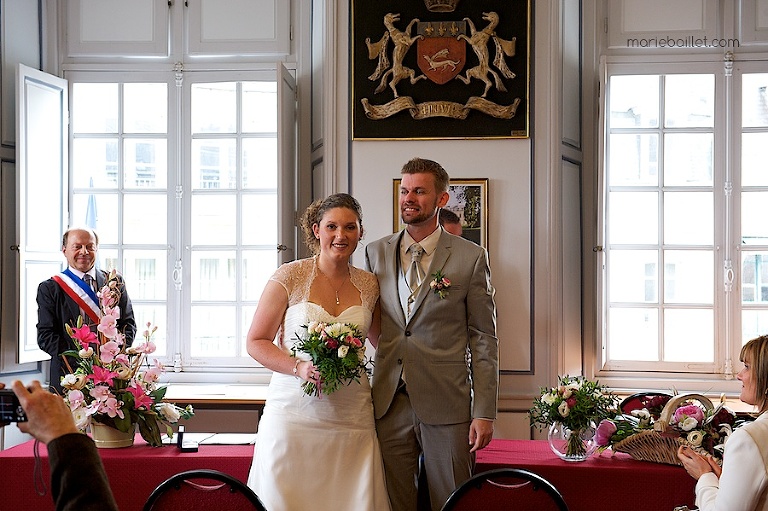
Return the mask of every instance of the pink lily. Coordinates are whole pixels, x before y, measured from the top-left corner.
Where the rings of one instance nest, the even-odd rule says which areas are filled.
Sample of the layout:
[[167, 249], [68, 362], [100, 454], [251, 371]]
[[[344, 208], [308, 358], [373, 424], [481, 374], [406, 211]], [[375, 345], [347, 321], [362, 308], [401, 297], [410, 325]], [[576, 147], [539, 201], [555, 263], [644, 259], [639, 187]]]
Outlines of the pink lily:
[[147, 410], [151, 408], [153, 401], [151, 397], [146, 394], [142, 388], [136, 387], [128, 387], [128, 391], [134, 396], [134, 409], [139, 409], [143, 407], [147, 409]]
[[114, 383], [113, 379], [118, 375], [113, 371], [111, 371], [95, 365], [93, 367], [93, 374], [88, 375], [88, 379], [94, 380], [94, 384], [105, 383], [111, 387]]

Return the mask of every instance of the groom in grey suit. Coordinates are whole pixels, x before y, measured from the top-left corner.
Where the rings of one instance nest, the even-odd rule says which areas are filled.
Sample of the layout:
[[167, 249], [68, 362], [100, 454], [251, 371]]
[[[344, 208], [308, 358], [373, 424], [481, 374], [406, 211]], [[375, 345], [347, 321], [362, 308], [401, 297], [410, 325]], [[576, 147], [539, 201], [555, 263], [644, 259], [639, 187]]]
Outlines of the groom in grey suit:
[[377, 432], [381, 446], [389, 495], [393, 511], [416, 511], [421, 454], [432, 510], [438, 511], [454, 489], [472, 475], [476, 451], [490, 443], [497, 409], [498, 383], [498, 340], [496, 336], [496, 313], [487, 252], [472, 242], [447, 233], [438, 224], [438, 212], [448, 201], [449, 176], [440, 164], [430, 160], [415, 158], [403, 166], [399, 203], [404, 230], [371, 243], [366, 248], [366, 265], [380, 280], [381, 331], [378, 342], [372, 388]]

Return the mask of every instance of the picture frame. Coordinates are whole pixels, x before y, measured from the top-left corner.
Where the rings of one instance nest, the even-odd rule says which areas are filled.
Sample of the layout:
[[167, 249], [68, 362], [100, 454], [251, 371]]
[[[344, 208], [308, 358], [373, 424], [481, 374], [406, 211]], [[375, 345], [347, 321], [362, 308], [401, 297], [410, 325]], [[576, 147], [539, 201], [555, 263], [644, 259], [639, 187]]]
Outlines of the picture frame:
[[[462, 227], [461, 237], [478, 244], [488, 250], [488, 186], [489, 182], [488, 178], [458, 178], [449, 180], [449, 200], [445, 208], [458, 216]], [[401, 219], [399, 202], [401, 179], [396, 177], [393, 181], [393, 231], [397, 232], [405, 227]]]
[[352, 0], [351, 72], [352, 76], [352, 140], [528, 138], [530, 108], [529, 103], [531, 40], [531, 0], [389, 0], [385, 2], [366, 0]]

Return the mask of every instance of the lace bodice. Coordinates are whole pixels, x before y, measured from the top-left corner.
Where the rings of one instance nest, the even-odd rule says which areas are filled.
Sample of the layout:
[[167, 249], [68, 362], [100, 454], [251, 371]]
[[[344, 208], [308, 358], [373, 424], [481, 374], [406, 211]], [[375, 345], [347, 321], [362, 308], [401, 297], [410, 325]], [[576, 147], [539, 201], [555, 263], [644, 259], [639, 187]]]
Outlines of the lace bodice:
[[285, 288], [288, 295], [288, 310], [279, 335], [279, 344], [285, 349], [289, 349], [298, 326], [310, 321], [341, 322], [348, 322], [356, 324], [366, 333], [370, 324], [372, 313], [379, 295], [378, 281], [374, 274], [350, 265], [350, 281], [360, 294], [362, 305], [354, 305], [344, 310], [337, 316], [333, 316], [320, 305], [312, 303], [308, 300], [312, 283], [318, 276], [316, 258], [309, 258], [286, 263], [279, 268], [271, 278]]
[[[316, 257], [303, 259], [284, 264], [278, 268], [271, 278], [282, 285], [288, 293], [288, 306], [290, 307], [295, 304], [308, 301], [311, 285], [314, 280], [318, 275]], [[373, 311], [379, 292], [378, 281], [374, 274], [350, 265], [350, 281], [360, 294], [362, 305], [369, 310]]]

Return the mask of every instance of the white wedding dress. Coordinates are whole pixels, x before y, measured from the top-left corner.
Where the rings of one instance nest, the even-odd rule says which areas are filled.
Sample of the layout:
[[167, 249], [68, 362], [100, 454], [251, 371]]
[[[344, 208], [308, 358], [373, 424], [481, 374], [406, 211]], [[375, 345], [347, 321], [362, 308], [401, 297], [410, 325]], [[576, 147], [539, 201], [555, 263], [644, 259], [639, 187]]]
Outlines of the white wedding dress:
[[[387, 494], [379, 444], [376, 436], [370, 385], [367, 377], [340, 387], [334, 394], [317, 397], [305, 395], [301, 387], [303, 380], [289, 375], [273, 373], [263, 415], [259, 421], [254, 457], [247, 484], [254, 490], [269, 511], [390, 511], [390, 506]], [[377, 282], [373, 281], [375, 296], [371, 296], [371, 275], [352, 267], [350, 280], [360, 290], [363, 304], [350, 307], [337, 316], [333, 316], [320, 306], [306, 300], [312, 280], [316, 275], [314, 259], [306, 259], [283, 265], [273, 278], [285, 286], [289, 294], [289, 305], [283, 322], [281, 347], [289, 353], [300, 327], [311, 321], [354, 323], [366, 334], [371, 323], [373, 305], [378, 294]], [[309, 359], [304, 353], [300, 358]]]

